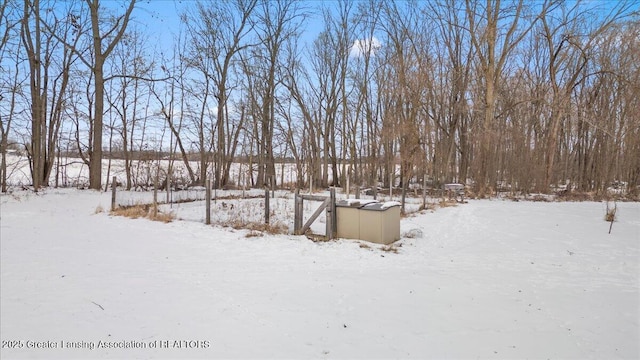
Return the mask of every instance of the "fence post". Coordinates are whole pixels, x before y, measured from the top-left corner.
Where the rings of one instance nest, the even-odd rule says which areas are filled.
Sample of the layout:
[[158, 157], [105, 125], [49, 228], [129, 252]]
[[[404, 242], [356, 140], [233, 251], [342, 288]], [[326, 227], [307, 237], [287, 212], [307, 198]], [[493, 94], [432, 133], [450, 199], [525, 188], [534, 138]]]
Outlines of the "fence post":
[[210, 225], [211, 221], [211, 181], [209, 178], [205, 183], [205, 196], [206, 212], [205, 223], [206, 225]]
[[[347, 172], [346, 181], [346, 198], [349, 199], [350, 197], [350, 170]], [[349, 169], [350, 169], [350, 165], [349, 164]]]
[[242, 176], [242, 181], [241, 179], [242, 185], [242, 199], [245, 199], [246, 181], [246, 175], [243, 171]]
[[171, 186], [169, 172], [167, 172], [166, 183], [166, 203], [169, 204], [171, 203], [170, 198]]
[[111, 207], [111, 211], [114, 211], [116, 207], [116, 176], [113, 176], [112, 184], [112, 188]]
[[331, 234], [330, 239], [336, 238], [335, 237], [337, 233], [337, 223], [336, 202], [336, 196], [335, 189], [333, 186], [330, 190], [330, 201], [329, 208], [331, 212]]
[[390, 172], [389, 178], [390, 190], [389, 197], [390, 195], [390, 200], [394, 199], [393, 198], [393, 189], [394, 181], [395, 163], [394, 165], [394, 169], [391, 171]]
[[330, 191], [329, 205], [328, 203], [325, 210], [326, 214], [326, 236], [328, 240], [334, 239], [335, 217], [335, 188], [331, 186]]
[[301, 197], [300, 196], [300, 191], [297, 187], [295, 191], [294, 202], [294, 235], [300, 235], [300, 230], [302, 226], [303, 201]]
[[427, 180], [427, 176], [425, 173], [423, 176], [423, 188], [422, 195], [423, 209], [426, 209], [426, 192]]
[[272, 175], [270, 183], [271, 191], [271, 197], [274, 198], [275, 198], [275, 194], [276, 176], [274, 175]]
[[154, 219], [157, 218], [158, 210], [157, 194], [158, 190], [158, 172], [156, 172], [156, 175], [154, 179], [154, 183], [153, 202], [153, 217]]
[[325, 232], [327, 240], [331, 240], [332, 238], [332, 232], [331, 217], [332, 219], [331, 212], [331, 206], [329, 205], [325, 207], [326, 220], [325, 223]]
[[269, 224], [270, 208], [270, 203], [269, 198], [270, 200], [269, 188], [267, 187], [265, 187], [265, 224]]

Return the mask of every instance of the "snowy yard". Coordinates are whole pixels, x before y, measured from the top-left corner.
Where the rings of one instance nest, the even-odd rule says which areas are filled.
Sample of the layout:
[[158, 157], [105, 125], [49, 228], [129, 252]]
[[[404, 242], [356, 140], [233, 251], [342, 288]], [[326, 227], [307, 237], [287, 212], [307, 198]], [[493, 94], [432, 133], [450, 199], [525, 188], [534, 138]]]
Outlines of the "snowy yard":
[[112, 358], [328, 358], [567, 359], [640, 359], [640, 203], [618, 203], [618, 219], [609, 235], [604, 202], [556, 203], [481, 200], [402, 218], [401, 233], [419, 235], [396, 242], [397, 253], [383, 250], [380, 245], [361, 246], [360, 242], [349, 240], [315, 243], [303, 236], [281, 235], [246, 237], [247, 231], [203, 225], [200, 213], [190, 215], [189, 204], [181, 204], [177, 216], [185, 218], [168, 224], [111, 216], [97, 208], [109, 209], [111, 194], [88, 191], [51, 189], [42, 194], [23, 192], [0, 196], [1, 323], [2, 359], [25, 358], [97, 359]]

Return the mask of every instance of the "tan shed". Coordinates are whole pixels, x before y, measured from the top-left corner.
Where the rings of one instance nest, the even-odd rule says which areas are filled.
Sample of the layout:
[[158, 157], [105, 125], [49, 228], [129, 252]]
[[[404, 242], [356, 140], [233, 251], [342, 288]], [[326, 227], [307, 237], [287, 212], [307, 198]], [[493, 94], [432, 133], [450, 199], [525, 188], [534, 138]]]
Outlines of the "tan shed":
[[340, 205], [336, 204], [337, 232], [337, 237], [342, 238], [355, 239], [359, 239], [360, 233], [359, 206], [362, 206], [358, 203], [353, 203], [349, 205]]
[[400, 239], [400, 203], [394, 202], [381, 203], [375, 202], [370, 202], [363, 204], [355, 201], [349, 202], [343, 202], [336, 203], [337, 231], [337, 236], [343, 238], [358, 239], [381, 244], [389, 244]]

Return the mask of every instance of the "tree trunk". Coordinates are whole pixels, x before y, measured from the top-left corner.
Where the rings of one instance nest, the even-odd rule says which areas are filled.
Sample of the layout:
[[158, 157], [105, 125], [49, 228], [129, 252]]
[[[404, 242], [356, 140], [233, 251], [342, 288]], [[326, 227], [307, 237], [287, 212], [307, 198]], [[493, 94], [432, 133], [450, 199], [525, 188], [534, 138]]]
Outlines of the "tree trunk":
[[120, 40], [128, 24], [130, 16], [135, 4], [136, 0], [131, 0], [125, 14], [117, 19], [115, 26], [107, 33], [108, 35], [115, 34], [110, 43], [103, 49], [102, 41], [104, 37], [100, 33], [100, 26], [101, 22], [99, 17], [100, 5], [99, 0], [85, 0], [89, 7], [91, 20], [94, 56], [94, 61], [92, 69], [94, 76], [94, 121], [92, 131], [90, 135], [92, 142], [92, 147], [90, 151], [89, 178], [89, 186], [91, 189], [100, 190], [102, 178], [102, 142], [103, 126], [104, 104], [104, 87], [105, 83], [103, 67], [106, 59]]

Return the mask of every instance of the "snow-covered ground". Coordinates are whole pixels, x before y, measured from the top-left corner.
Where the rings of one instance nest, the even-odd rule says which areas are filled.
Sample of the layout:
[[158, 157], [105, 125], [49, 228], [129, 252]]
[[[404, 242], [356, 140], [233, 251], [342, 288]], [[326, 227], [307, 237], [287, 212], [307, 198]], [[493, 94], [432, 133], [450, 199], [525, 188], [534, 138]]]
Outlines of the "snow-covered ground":
[[[401, 220], [401, 233], [405, 235], [394, 247], [398, 253], [347, 239], [317, 244], [302, 236], [282, 235], [246, 237], [247, 231], [205, 225], [196, 218], [164, 223], [111, 216], [98, 210], [110, 207], [110, 193], [51, 189], [39, 194], [20, 192], [0, 196], [0, 282], [2, 359], [29, 358], [89, 359], [94, 358], [421, 358], [640, 359], [640, 203], [618, 203], [617, 219], [610, 235], [603, 202], [555, 203], [484, 200], [409, 216]], [[188, 204], [176, 210], [188, 214]]]

